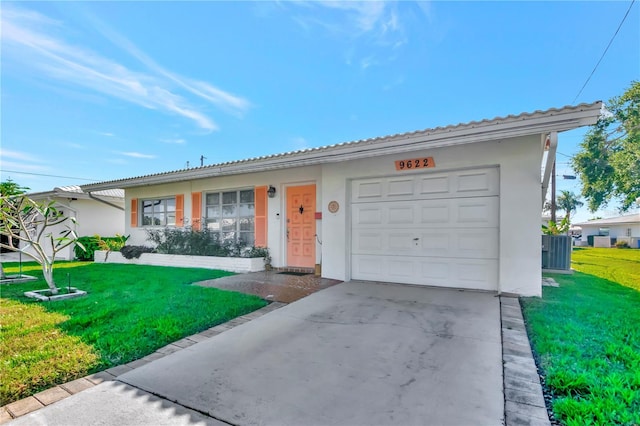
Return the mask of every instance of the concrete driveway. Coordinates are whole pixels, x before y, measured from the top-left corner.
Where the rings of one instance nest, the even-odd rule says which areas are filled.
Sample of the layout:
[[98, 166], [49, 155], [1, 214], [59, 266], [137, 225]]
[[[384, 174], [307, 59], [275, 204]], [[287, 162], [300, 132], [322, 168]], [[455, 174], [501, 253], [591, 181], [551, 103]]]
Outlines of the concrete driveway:
[[[492, 425], [503, 424], [504, 408], [499, 299], [494, 294], [366, 282], [347, 282], [328, 288], [240, 326], [118, 377], [123, 384], [105, 383], [60, 402], [65, 404], [66, 419], [75, 418], [79, 424], [141, 424], [151, 417], [159, 418], [154, 405], [145, 403], [151, 394], [164, 400], [163, 408], [181, 408], [181, 416], [190, 416], [188, 423], [223, 423], [247, 425]], [[55, 425], [55, 404], [38, 411], [38, 418]], [[140, 405], [123, 419], [118, 408]], [[106, 418], [105, 407], [111, 407], [113, 423]], [[129, 394], [129, 403], [112, 403]], [[100, 405], [99, 410], [91, 412], [90, 404]]]

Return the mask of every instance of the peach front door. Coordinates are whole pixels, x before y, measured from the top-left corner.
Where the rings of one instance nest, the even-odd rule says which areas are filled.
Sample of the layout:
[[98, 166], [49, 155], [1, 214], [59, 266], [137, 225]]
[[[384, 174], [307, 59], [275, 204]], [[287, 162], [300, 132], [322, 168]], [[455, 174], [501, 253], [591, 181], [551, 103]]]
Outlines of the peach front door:
[[304, 186], [288, 187], [286, 191], [287, 214], [286, 218], [287, 224], [286, 235], [287, 233], [287, 266], [292, 267], [314, 267], [315, 263], [315, 254], [316, 232], [315, 220], [316, 200], [316, 185], [306, 185]]

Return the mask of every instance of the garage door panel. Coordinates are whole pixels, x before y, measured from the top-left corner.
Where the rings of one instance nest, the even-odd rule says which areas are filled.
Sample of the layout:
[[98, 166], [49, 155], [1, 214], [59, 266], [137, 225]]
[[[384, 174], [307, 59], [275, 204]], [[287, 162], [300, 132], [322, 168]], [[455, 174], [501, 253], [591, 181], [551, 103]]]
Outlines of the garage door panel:
[[377, 256], [357, 255], [353, 257], [353, 278], [365, 280], [395, 282], [410, 284], [490, 290], [494, 290], [497, 282], [497, 260], [470, 259], [462, 261], [454, 259], [411, 257], [385, 258], [381, 259]]
[[440, 224], [438, 225], [449, 223], [451, 216], [450, 210], [449, 203], [447, 202], [443, 204], [442, 202], [438, 203], [431, 202], [429, 205], [423, 205], [419, 206], [421, 210], [420, 213], [420, 224]]
[[417, 265], [412, 259], [400, 258], [390, 258], [386, 263], [386, 275], [390, 277], [395, 280], [405, 281], [415, 276], [415, 269]]
[[443, 173], [425, 173], [408, 176], [385, 177], [352, 181], [351, 226], [352, 279], [357, 279], [492, 290], [496, 290], [498, 281], [499, 207], [499, 178], [497, 167]]
[[352, 228], [355, 229], [388, 227], [396, 229], [422, 227], [440, 228], [444, 226], [465, 228], [498, 227], [499, 201], [497, 196], [495, 197], [480, 197], [468, 199], [424, 200], [414, 201], [384, 202], [373, 204], [353, 204], [352, 209]]
[[381, 225], [383, 222], [382, 216], [383, 210], [377, 207], [359, 207], [358, 209], [354, 209], [354, 223], [358, 223], [360, 225]]
[[418, 193], [421, 195], [437, 195], [448, 194], [450, 191], [450, 178], [447, 176], [434, 176], [422, 177], [418, 179]]
[[390, 179], [387, 181], [388, 189], [387, 195], [390, 197], [408, 196], [412, 196], [414, 192], [415, 179], [411, 178], [404, 178], [402, 179]]
[[458, 171], [443, 173], [430, 173], [399, 177], [388, 177], [357, 180], [352, 181], [351, 190], [351, 198], [354, 203], [363, 202], [391, 201], [402, 200], [439, 199], [490, 196], [495, 196], [499, 194], [498, 168], [487, 168], [464, 171]]
[[475, 199], [452, 200], [457, 212], [452, 218], [458, 226], [470, 225], [474, 227], [481, 226], [498, 227], [498, 197], [480, 197]]
[[451, 237], [450, 233], [445, 231], [446, 232], [430, 233], [428, 234], [422, 233], [419, 242], [420, 248], [419, 246], [420, 255], [427, 256], [437, 256], [450, 251], [450, 243]]
[[456, 282], [461, 283], [463, 288], [475, 288], [487, 290], [495, 290], [498, 278], [498, 263], [497, 258], [493, 260], [468, 260], [464, 262], [456, 264], [455, 278]]
[[413, 234], [409, 233], [393, 233], [391, 234], [387, 233], [387, 238], [388, 244], [385, 246], [389, 247], [383, 252], [390, 253], [396, 253], [397, 250], [410, 251], [414, 250], [414, 245]]
[[352, 238], [352, 252], [357, 253], [362, 253], [366, 252], [382, 254], [384, 253], [384, 242], [385, 244], [383, 233], [379, 231], [377, 232], [363, 232], [365, 231], [359, 233]]
[[498, 234], [492, 228], [472, 230], [451, 228], [443, 228], [438, 230], [419, 230], [403, 231], [384, 229], [374, 231], [366, 230], [353, 234], [352, 243], [352, 254], [361, 254], [387, 256], [404, 255], [461, 258], [498, 258]]
[[[491, 194], [495, 194], [493, 180], [493, 172], [485, 170], [483, 171], [458, 173], [457, 180], [456, 192], [470, 192]], [[480, 193], [475, 195], [481, 195]]]
[[412, 205], [398, 205], [400, 206], [388, 207], [386, 210], [387, 223], [391, 225], [413, 225], [415, 222], [415, 207]]

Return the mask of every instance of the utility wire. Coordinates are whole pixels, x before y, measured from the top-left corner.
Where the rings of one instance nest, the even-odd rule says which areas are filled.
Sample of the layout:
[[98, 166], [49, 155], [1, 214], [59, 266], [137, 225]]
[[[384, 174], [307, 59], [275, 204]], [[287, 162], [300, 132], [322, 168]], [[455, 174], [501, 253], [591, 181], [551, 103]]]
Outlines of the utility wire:
[[61, 178], [79, 180], [89, 181], [93, 182], [97, 182], [100, 180], [93, 179], [74, 177], [57, 175], [43, 174], [29, 172], [25, 172], [10, 170], [6, 170], [0, 169], [0, 172], [5, 173], [12, 173], [28, 175], [39, 176], [50, 177]]
[[574, 104], [588, 83], [603, 59], [626, 19], [629, 14], [632, 7], [636, 0], [632, 0], [630, 5], [627, 11], [614, 34], [608, 44], [602, 55], [589, 76], [576, 96], [572, 102]]

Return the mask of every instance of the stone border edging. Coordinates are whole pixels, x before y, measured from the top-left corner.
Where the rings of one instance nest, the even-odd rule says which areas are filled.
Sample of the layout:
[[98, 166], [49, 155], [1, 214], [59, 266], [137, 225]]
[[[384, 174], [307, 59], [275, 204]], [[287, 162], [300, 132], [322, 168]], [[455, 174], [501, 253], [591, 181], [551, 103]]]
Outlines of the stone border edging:
[[163, 347], [151, 354], [137, 360], [102, 371], [43, 391], [36, 394], [0, 407], [0, 424], [6, 423], [16, 418], [32, 412], [66, 398], [74, 394], [97, 385], [106, 381], [115, 380], [118, 376], [144, 365], [150, 362], [193, 345], [280, 308], [287, 304], [279, 302], [273, 302], [265, 307], [210, 328], [194, 335], [186, 337]]
[[501, 324], [503, 368], [503, 383], [505, 403], [505, 426], [547, 426], [551, 425], [546, 407], [539, 376], [532, 352], [525, 326], [520, 303], [517, 297], [500, 296]]

